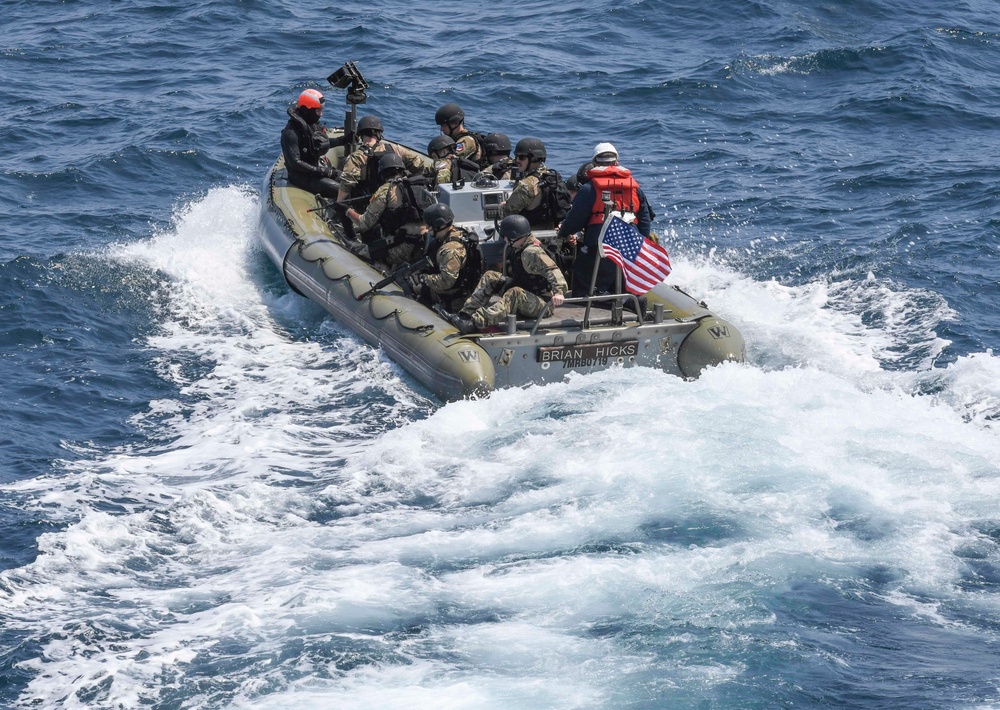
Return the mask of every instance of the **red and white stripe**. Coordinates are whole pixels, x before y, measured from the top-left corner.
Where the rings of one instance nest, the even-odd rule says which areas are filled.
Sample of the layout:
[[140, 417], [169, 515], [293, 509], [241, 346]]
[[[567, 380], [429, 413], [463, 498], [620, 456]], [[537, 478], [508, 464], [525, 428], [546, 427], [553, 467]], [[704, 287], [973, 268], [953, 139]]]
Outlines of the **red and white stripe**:
[[607, 244], [602, 245], [605, 256], [613, 261], [622, 269], [625, 287], [628, 292], [638, 295], [643, 295], [655, 286], [663, 282], [671, 272], [671, 267], [668, 254], [664, 248], [648, 239], [645, 239], [635, 262], [630, 262], [622, 256], [618, 250]]

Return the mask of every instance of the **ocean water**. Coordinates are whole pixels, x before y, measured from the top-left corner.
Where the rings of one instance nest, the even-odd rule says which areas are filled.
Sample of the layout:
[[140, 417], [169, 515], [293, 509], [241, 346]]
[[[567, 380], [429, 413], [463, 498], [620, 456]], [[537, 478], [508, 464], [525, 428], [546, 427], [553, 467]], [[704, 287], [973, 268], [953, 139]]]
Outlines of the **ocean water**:
[[[705, 6], [662, 1], [461, 3], [192, 2], [4, 0], [0, 51], [0, 533], [0, 708], [1000, 708], [1000, 317], [1000, 167], [1000, 7], [996, 3], [723, 1]], [[258, 185], [277, 152], [287, 104], [347, 60], [355, 60], [371, 84], [366, 110], [382, 117], [389, 137], [421, 147], [434, 135], [436, 106], [457, 100], [472, 129], [543, 138], [553, 166], [570, 175], [598, 141], [610, 140], [645, 188], [675, 267], [670, 277], [741, 329], [749, 361], [716, 367], [692, 383], [651, 371], [621, 370], [444, 405], [314, 305], [291, 292], [257, 245]], [[331, 89], [327, 121], [338, 122], [340, 100]]]

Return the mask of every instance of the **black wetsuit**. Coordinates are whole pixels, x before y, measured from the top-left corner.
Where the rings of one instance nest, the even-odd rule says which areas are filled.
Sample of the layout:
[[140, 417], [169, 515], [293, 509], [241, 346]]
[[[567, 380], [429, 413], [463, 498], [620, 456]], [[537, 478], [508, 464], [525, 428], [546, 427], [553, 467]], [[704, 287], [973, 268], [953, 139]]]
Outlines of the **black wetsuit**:
[[300, 116], [295, 107], [290, 107], [288, 111], [289, 119], [281, 134], [281, 144], [290, 183], [297, 187], [330, 198], [336, 198], [339, 191], [339, 183], [329, 176], [329, 168], [320, 167], [320, 160], [331, 147], [343, 145], [347, 142], [343, 137], [328, 139], [321, 124], [310, 125]]

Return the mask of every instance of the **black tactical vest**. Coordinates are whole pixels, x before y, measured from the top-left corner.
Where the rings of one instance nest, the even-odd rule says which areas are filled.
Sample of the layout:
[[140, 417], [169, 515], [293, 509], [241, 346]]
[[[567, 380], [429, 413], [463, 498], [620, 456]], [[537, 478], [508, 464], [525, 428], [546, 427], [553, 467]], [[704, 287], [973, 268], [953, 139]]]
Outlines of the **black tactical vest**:
[[507, 259], [507, 275], [513, 279], [515, 286], [519, 286], [532, 293], [541, 297], [547, 297], [550, 293], [549, 281], [543, 276], [528, 272], [524, 267], [522, 257], [524, 251], [530, 244], [519, 250], [508, 250]]

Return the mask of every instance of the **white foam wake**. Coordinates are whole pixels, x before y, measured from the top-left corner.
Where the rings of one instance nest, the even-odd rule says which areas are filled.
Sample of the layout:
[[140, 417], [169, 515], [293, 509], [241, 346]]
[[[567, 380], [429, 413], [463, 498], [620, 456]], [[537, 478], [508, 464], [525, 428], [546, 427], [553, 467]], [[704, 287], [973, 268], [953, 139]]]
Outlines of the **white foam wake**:
[[[179, 211], [173, 228], [112, 255], [164, 272], [170, 297], [160, 333], [149, 342], [177, 396], [159, 400], [137, 421], [157, 444], [104, 452], [67, 466], [67, 476], [6, 489], [42, 514], [67, 521], [66, 529], [41, 536], [35, 563], [0, 574], [0, 609], [10, 629], [41, 645], [45, 653], [21, 664], [36, 673], [21, 700], [51, 707], [226, 704], [235, 707], [610, 707], [640, 703], [643, 697], [675, 698], [739, 678], [768, 642], [779, 595], [801, 580], [827, 587], [874, 586], [879, 601], [942, 627], [996, 612], [998, 598], [968, 591], [973, 559], [995, 559], [1000, 442], [988, 416], [997, 409], [996, 364], [990, 353], [965, 358], [946, 370], [886, 370], [881, 363], [905, 342], [934, 343], [930, 315], [885, 330], [868, 326], [837, 286], [816, 284], [796, 288], [753, 281], [708, 259], [675, 262], [675, 279], [739, 326], [749, 340], [751, 364], [719, 366], [692, 383], [647, 370], [617, 370], [434, 408], [383, 357], [339, 329], [303, 299], [261, 287], [252, 245], [256, 201], [240, 189], [216, 190]], [[851, 290], [895, 313], [914, 299], [883, 284], [864, 282]]]

